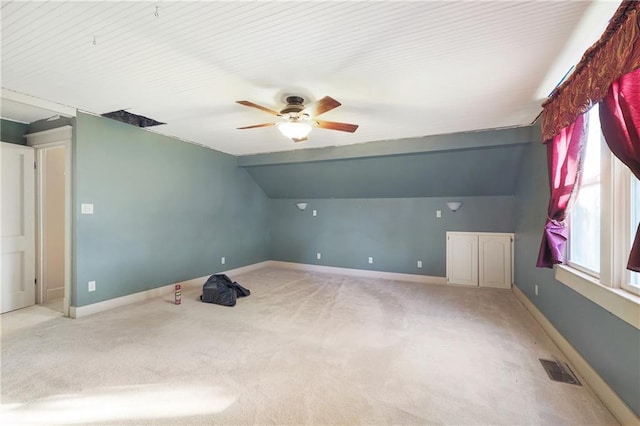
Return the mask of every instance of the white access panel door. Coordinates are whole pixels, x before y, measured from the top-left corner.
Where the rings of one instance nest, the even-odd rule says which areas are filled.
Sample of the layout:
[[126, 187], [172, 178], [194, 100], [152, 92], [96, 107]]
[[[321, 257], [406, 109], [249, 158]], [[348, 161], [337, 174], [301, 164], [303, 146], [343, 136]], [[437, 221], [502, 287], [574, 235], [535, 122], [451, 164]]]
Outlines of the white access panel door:
[[467, 233], [447, 232], [447, 280], [448, 284], [464, 285], [471, 286], [478, 286], [478, 238], [477, 234]]
[[0, 180], [0, 193], [1, 207], [0, 211], [1, 259], [0, 287], [1, 291], [0, 309], [2, 313], [32, 305], [35, 303], [35, 255], [34, 152], [33, 148], [2, 142], [0, 146], [1, 167]]
[[479, 237], [479, 286], [484, 287], [504, 288], [507, 289], [511, 288], [512, 274], [511, 267], [512, 269], [512, 239], [510, 235], [481, 235]]

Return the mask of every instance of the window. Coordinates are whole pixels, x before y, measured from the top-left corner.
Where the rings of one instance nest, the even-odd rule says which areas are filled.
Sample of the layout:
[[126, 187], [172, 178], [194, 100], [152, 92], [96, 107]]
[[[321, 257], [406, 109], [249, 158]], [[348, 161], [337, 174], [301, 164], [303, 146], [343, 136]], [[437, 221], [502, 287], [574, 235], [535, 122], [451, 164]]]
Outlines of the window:
[[597, 104], [589, 112], [589, 128], [587, 138], [581, 188], [569, 215], [569, 227], [568, 262], [569, 266], [593, 277], [604, 286], [623, 289], [640, 295], [640, 274], [626, 270], [627, 260], [640, 218], [640, 184], [627, 167], [613, 156], [605, 142], [601, 132]]
[[[629, 234], [629, 247], [631, 246], [640, 222], [640, 181], [632, 175], [631, 193], [630, 197], [631, 203], [631, 215]], [[640, 272], [628, 271], [629, 278], [623, 288], [640, 294]]]
[[600, 129], [597, 106], [589, 112], [589, 128], [587, 138], [586, 154], [583, 167], [582, 184], [579, 194], [571, 210], [569, 218], [570, 228], [569, 251], [569, 264], [594, 276], [599, 276], [600, 268], [600, 245], [601, 199], [601, 159], [602, 135]]

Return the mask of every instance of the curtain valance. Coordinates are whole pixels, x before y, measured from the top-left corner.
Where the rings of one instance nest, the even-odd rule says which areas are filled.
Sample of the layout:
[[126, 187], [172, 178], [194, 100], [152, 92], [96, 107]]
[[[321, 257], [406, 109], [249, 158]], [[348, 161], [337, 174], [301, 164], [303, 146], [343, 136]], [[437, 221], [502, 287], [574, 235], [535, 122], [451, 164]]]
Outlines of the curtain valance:
[[632, 1], [623, 1], [612, 18], [602, 38], [586, 51], [570, 77], [563, 84], [559, 86], [543, 105], [542, 122], [542, 133], [543, 141], [549, 141], [562, 129], [574, 122], [579, 115], [589, 110], [592, 105], [604, 98], [611, 84], [620, 77], [640, 67], [640, 2]]

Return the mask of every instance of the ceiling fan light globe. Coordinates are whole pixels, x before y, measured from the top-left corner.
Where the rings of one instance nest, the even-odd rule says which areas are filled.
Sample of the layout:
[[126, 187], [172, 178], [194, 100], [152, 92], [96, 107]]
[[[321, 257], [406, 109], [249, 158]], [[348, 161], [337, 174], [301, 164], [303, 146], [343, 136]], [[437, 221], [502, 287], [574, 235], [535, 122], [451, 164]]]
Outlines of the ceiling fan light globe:
[[299, 122], [284, 122], [276, 124], [278, 128], [283, 135], [291, 139], [302, 139], [306, 138], [311, 131], [312, 127], [309, 123]]

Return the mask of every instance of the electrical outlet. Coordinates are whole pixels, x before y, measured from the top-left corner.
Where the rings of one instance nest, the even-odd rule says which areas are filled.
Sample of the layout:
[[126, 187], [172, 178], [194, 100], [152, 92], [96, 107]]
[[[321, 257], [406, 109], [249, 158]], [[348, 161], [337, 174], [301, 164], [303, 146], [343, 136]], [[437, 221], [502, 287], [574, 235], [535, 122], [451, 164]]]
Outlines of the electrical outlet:
[[319, 261], [321, 258], [321, 254], [319, 251], [316, 255], [316, 257]]
[[535, 295], [538, 296], [539, 292], [538, 286], [536, 283], [534, 287], [535, 293]]
[[91, 203], [82, 203], [81, 206], [81, 214], [93, 214], [94, 212], [94, 205]]
[[313, 210], [312, 213], [313, 216], [317, 216], [317, 210]]
[[221, 264], [223, 264], [223, 266], [226, 262], [226, 261], [225, 257], [221, 257]]
[[436, 213], [436, 218], [440, 218], [442, 217], [442, 213], [441, 210], [437, 210]]
[[368, 263], [371, 264], [373, 263], [373, 257], [368, 257]]
[[417, 268], [422, 268], [422, 262], [423, 261], [419, 260], [417, 262]]
[[88, 291], [90, 292], [94, 292], [96, 289], [96, 281], [89, 281], [88, 284]]

